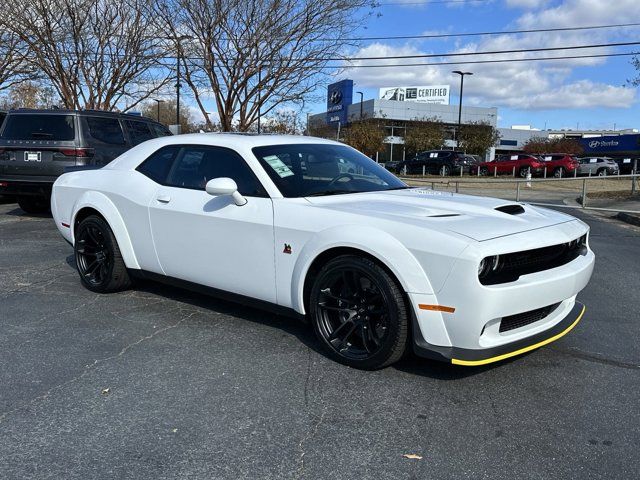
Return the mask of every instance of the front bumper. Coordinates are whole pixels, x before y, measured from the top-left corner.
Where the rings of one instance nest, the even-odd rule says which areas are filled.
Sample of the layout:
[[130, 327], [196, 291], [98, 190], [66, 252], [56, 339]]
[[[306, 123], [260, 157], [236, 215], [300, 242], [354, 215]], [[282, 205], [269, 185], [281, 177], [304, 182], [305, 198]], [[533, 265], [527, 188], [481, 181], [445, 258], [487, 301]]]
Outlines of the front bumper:
[[[430, 293], [407, 293], [414, 317], [414, 333], [416, 352], [423, 356], [451, 361], [455, 359], [468, 362], [482, 361], [486, 363], [502, 359], [504, 355], [541, 342], [557, 334], [559, 328], [563, 331], [577, 319], [575, 308], [577, 294], [584, 289], [591, 277], [595, 261], [594, 253], [588, 247], [577, 258], [561, 266], [523, 275], [516, 281], [492, 285], [482, 285], [477, 278], [477, 270], [480, 259], [495, 254], [502, 254], [565, 243], [581, 237], [589, 230], [581, 221], [570, 221], [535, 232], [525, 232], [476, 243], [473, 248], [466, 249], [455, 262], [445, 282]], [[424, 308], [435, 305], [449, 307], [449, 311], [440, 311]]]
[[576, 301], [573, 307], [567, 316], [551, 328], [529, 337], [510, 343], [484, 349], [469, 349], [454, 347], [446, 347], [430, 345], [422, 336], [414, 318], [414, 350], [417, 355], [464, 366], [478, 366], [496, 362], [531, 351], [551, 343], [569, 333], [581, 320], [585, 311], [585, 306]]

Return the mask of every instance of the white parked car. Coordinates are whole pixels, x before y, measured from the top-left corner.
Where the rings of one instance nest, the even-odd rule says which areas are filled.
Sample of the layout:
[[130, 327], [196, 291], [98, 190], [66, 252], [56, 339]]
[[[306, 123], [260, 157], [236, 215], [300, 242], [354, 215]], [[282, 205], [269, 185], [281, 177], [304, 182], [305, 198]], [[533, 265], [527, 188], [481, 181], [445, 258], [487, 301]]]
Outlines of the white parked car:
[[580, 220], [555, 211], [499, 199], [469, 196], [409, 187], [385, 169], [352, 148], [336, 142], [311, 137], [198, 134], [153, 139], [135, 147], [101, 169], [62, 174], [53, 187], [52, 210], [57, 227], [74, 249], [79, 276], [85, 287], [95, 292], [110, 292], [129, 288], [133, 277], [142, 276], [209, 291], [308, 317], [328, 354], [339, 362], [365, 369], [385, 367], [399, 359], [410, 342], [419, 355], [463, 365], [479, 365], [507, 358], [533, 349], [560, 338], [578, 323], [585, 309], [575, 298], [590, 280], [595, 260], [588, 244], [588, 226]]

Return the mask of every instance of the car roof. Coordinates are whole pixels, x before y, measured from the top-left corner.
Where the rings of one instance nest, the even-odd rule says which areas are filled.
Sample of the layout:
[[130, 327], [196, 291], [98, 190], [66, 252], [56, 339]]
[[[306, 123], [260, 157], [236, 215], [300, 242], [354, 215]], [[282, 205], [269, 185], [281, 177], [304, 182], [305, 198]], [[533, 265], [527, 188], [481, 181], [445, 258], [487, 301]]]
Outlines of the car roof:
[[159, 123], [152, 119], [141, 115], [135, 115], [130, 113], [116, 112], [101, 110], [94, 110], [90, 109], [84, 110], [62, 109], [36, 109], [21, 108], [17, 109], [13, 109], [6, 113], [11, 115], [30, 114], [55, 115], [95, 115], [129, 119], [134, 120], [146, 121], [159, 124]]
[[255, 135], [248, 135], [232, 133], [198, 133], [194, 134], [185, 134], [160, 137], [146, 141], [128, 151], [103, 168], [122, 169], [134, 169], [147, 157], [162, 147], [174, 145], [199, 145], [224, 147], [236, 150], [241, 153], [245, 153], [255, 147], [275, 145], [312, 144], [321, 144], [342, 146], [352, 148], [340, 142], [315, 137], [292, 135], [273, 135], [269, 134]]

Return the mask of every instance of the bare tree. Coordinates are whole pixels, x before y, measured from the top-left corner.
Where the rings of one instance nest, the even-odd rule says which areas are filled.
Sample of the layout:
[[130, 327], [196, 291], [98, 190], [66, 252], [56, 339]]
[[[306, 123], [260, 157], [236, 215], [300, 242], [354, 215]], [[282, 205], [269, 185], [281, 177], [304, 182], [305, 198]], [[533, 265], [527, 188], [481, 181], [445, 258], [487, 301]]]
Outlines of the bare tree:
[[63, 105], [68, 108], [117, 109], [121, 104], [124, 110], [131, 109], [162, 87], [168, 80], [159, 62], [164, 51], [157, 27], [157, 23], [152, 21], [151, 0], [32, 0], [25, 2], [2, 0], [3, 12], [0, 22], [0, 28], [11, 33], [27, 47], [28, 53], [25, 57], [27, 64], [47, 78], [48, 82], [55, 90]]
[[192, 91], [196, 102], [206, 119], [203, 102], [207, 95], [213, 97], [223, 129], [227, 131], [236, 128], [245, 132], [255, 123], [260, 115], [266, 115], [279, 106], [293, 103], [301, 105], [325, 78], [321, 72], [332, 58], [340, 58], [345, 43], [337, 39], [349, 36], [363, 7], [371, 4], [370, 0], [226, 0], [156, 0], [158, 15], [167, 25], [167, 29], [175, 39], [189, 37], [181, 42], [176, 40], [175, 47], [182, 61], [184, 79]]
[[[0, 29], [0, 91], [9, 89], [21, 82], [30, 78], [32, 71], [25, 62], [26, 47], [19, 37], [11, 32], [4, 29]], [[4, 4], [0, 1], [0, 5]]]

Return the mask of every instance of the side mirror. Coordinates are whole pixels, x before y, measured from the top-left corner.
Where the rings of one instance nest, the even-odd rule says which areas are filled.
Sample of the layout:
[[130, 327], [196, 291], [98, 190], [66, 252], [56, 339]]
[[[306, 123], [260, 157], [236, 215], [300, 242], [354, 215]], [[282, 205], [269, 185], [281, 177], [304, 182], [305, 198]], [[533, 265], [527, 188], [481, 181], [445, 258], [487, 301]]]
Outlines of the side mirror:
[[241, 206], [246, 204], [247, 200], [238, 192], [238, 188], [236, 183], [233, 179], [225, 177], [211, 179], [207, 183], [205, 189], [208, 194], [215, 196], [231, 195], [236, 205]]

